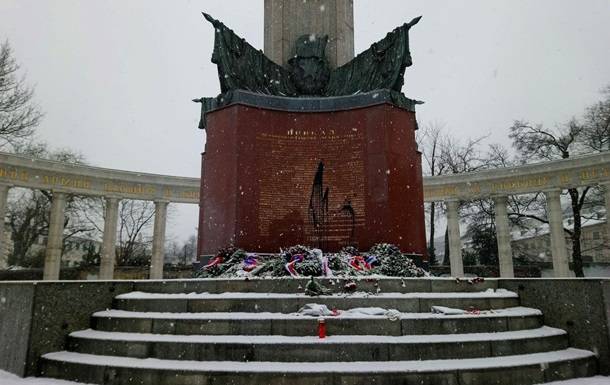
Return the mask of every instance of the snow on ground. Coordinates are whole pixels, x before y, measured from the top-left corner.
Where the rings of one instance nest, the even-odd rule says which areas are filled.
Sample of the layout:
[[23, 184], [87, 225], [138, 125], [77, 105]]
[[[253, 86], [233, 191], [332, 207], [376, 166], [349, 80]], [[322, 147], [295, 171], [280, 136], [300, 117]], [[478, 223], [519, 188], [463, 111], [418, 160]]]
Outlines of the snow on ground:
[[558, 382], [546, 383], [546, 385], [610, 385], [610, 377], [605, 377], [597, 376], [595, 377], [578, 379], [563, 381]]
[[29, 377], [27, 378], [21, 378], [17, 376], [7, 372], [0, 370], [0, 384], [5, 385], [84, 385], [82, 384], [78, 384], [74, 382], [58, 380], [54, 379]]
[[[33, 378], [35, 377], [22, 378], [0, 370], [0, 384], [5, 385], [84, 385], [82, 384], [78, 384], [74, 382], [43, 378]], [[549, 383], [546, 385], [610, 385], [610, 377], [606, 377], [596, 376], [596, 377], [580, 379], [565, 381]]]

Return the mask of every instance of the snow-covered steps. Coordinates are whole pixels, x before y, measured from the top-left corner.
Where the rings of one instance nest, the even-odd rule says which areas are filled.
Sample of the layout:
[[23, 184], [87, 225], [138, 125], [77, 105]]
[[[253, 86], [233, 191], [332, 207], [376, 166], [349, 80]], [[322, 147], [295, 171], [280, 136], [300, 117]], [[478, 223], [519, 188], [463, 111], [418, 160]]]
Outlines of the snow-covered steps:
[[336, 335], [321, 339], [316, 336], [302, 336], [296, 337], [272, 335], [249, 336], [239, 335], [195, 335], [141, 334], [88, 330], [71, 333], [68, 345], [69, 351], [101, 355], [200, 361], [261, 361], [294, 362], [324, 361], [329, 362], [352, 361], [387, 361], [474, 358], [526, 354], [566, 349], [568, 345], [567, 334], [563, 330], [546, 327], [535, 329], [492, 333], [393, 336], [365, 335]]
[[[287, 277], [270, 279], [216, 278], [185, 280], [166, 280], [139, 282], [138, 290], [153, 293], [189, 293], [193, 292], [200, 293], [206, 292], [213, 293], [236, 292], [271, 293], [302, 293], [310, 278], [299, 278]], [[434, 292], [438, 293], [447, 292], [477, 292], [498, 288], [498, 280], [475, 281], [466, 279], [444, 278], [438, 277], [422, 279], [418, 278], [370, 277], [361, 276], [347, 279], [333, 278], [320, 278], [316, 280], [328, 289], [338, 293], [342, 292], [345, 284], [349, 282], [355, 283], [358, 291], [373, 292], [379, 291], [384, 292]]]
[[[316, 317], [310, 317], [294, 314], [259, 312], [206, 312], [202, 313], [138, 312], [119, 310], [107, 310], [93, 314], [93, 325], [97, 330], [142, 333], [191, 335], [269, 335], [310, 336], [317, 335], [318, 322]], [[428, 313], [402, 313], [399, 320], [391, 320], [384, 316], [347, 315], [343, 314], [337, 317], [326, 317], [326, 326], [329, 335], [412, 335], [446, 334], [459, 333], [486, 333], [512, 331], [538, 328], [542, 326], [542, 313], [535, 309], [519, 307], [482, 312], [478, 314], [450, 315]]]
[[234, 385], [251, 384], [283, 385], [294, 384], [320, 385], [393, 384], [493, 384], [528, 385], [576, 377], [596, 375], [596, 362], [592, 352], [574, 349], [564, 349], [550, 352], [508, 356], [452, 360], [384, 361], [326, 362], [259, 362], [201, 361], [145, 359], [63, 352], [49, 353], [42, 357], [42, 375], [52, 377], [99, 384], [136, 384], [159, 385], [196, 384], [230, 384]]
[[304, 305], [314, 302], [326, 305], [330, 308], [346, 309], [364, 307], [379, 307], [389, 309], [396, 309], [402, 312], [428, 312], [432, 306], [443, 306], [464, 309], [472, 308], [483, 310], [519, 306], [518, 294], [509, 291], [489, 289], [481, 292], [447, 292], [443, 293], [423, 292], [404, 293], [400, 292], [378, 293], [359, 292], [350, 294], [337, 294], [315, 297], [315, 302], [311, 297], [301, 293], [262, 293], [240, 292], [210, 293], [156, 293], [134, 292], [120, 295], [116, 297], [116, 307], [122, 310], [151, 312], [149, 311], [166, 312], [274, 312], [289, 313], [298, 311]]
[[[371, 286], [368, 292], [338, 293], [309, 298], [303, 294], [304, 280], [271, 280], [245, 281], [195, 280], [184, 283], [162, 282], [151, 283], [151, 292], [134, 292], [118, 295], [112, 308], [92, 314], [91, 329], [72, 333], [67, 339], [66, 352], [49, 353], [42, 358], [42, 375], [104, 385], [253, 384], [281, 385], [432, 384], [478, 385], [497, 384], [522, 385], [597, 374], [594, 353], [569, 348], [567, 334], [562, 330], [543, 326], [543, 315], [539, 310], [520, 307], [517, 293], [494, 288], [494, 281], [469, 283], [453, 280], [394, 280], [361, 280], [359, 288]], [[318, 339], [319, 313], [325, 314], [327, 338]], [[310, 316], [298, 310], [306, 304], [318, 304], [308, 308]], [[335, 281], [335, 289], [343, 286]]]

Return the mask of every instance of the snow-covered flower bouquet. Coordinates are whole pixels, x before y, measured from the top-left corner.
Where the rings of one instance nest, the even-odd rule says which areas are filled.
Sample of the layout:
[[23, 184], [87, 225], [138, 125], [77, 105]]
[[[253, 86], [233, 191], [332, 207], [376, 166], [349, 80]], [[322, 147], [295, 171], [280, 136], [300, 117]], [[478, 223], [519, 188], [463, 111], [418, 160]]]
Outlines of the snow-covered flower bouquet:
[[355, 247], [345, 247], [338, 253], [323, 253], [322, 250], [302, 245], [297, 245], [281, 250], [279, 254], [260, 256], [231, 246], [220, 250], [211, 261], [194, 274], [195, 277], [221, 277], [226, 278], [243, 276], [276, 277], [290, 276], [295, 277], [319, 277], [382, 276], [407, 277], [421, 277], [430, 275], [416, 264], [408, 254], [403, 254], [397, 246], [386, 243], [375, 244], [368, 252], [361, 253]]

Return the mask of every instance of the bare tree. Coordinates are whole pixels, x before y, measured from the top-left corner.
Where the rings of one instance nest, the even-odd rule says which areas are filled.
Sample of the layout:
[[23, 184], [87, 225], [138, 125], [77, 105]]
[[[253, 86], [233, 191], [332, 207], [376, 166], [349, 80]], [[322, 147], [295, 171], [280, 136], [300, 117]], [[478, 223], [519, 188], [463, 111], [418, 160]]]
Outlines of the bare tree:
[[610, 150], [610, 84], [602, 90], [603, 100], [587, 108], [584, 117], [582, 125], [582, 139], [585, 146], [596, 152], [606, 151]]
[[153, 203], [148, 201], [125, 200], [121, 202], [119, 210], [118, 227], [118, 242], [117, 257], [119, 265], [145, 265], [149, 262], [150, 256], [150, 247], [152, 243], [152, 239], [148, 235], [152, 225], [155, 212]]
[[7, 218], [11, 233], [13, 244], [13, 250], [9, 257], [8, 261], [9, 265], [13, 265], [31, 267], [40, 267], [43, 261], [36, 261], [34, 256], [29, 253], [32, 246], [39, 238], [45, 234], [48, 228], [48, 219], [47, 214], [50, 208], [48, 197], [44, 195], [41, 191], [20, 191], [14, 199], [10, 200], [7, 209]]
[[193, 235], [189, 236], [182, 247], [183, 257], [184, 258], [183, 263], [187, 265], [196, 258], [197, 244], [197, 237], [194, 233]]
[[[486, 136], [475, 138], [468, 138], [463, 142], [456, 138], [445, 136], [441, 144], [440, 162], [442, 163], [446, 174], [457, 174], [478, 171], [487, 167], [488, 165], [486, 154], [481, 151], [482, 143], [486, 138]], [[448, 226], [445, 231], [445, 253], [443, 262], [444, 266], [449, 264], [450, 254], [448, 236]], [[459, 209], [462, 210], [471, 202], [461, 202]]]
[[[418, 135], [418, 144], [424, 160], [424, 173], [431, 176], [468, 172], [475, 171], [485, 166], [484, 157], [480, 150], [480, 144], [486, 137], [482, 137], [473, 139], [469, 138], [464, 142], [452, 137], [445, 132], [445, 124], [436, 122], [426, 125]], [[428, 250], [431, 263], [436, 260], [436, 249], [434, 244], [434, 240], [436, 232], [436, 221], [437, 207], [439, 203], [431, 202], [429, 205], [429, 225], [430, 225]], [[445, 234], [445, 247], [443, 264], [449, 264], [448, 234], [446, 229]]]
[[[17, 188], [11, 190], [11, 196], [7, 203], [7, 217], [13, 242], [13, 251], [9, 258], [9, 265], [41, 266], [43, 255], [32, 255], [32, 246], [42, 237], [47, 235], [48, 231], [52, 192], [45, 190], [33, 190]], [[64, 222], [63, 247], [73, 237], [79, 235], [92, 236], [95, 228], [88, 219], [86, 208], [90, 207], [95, 204], [97, 198], [69, 195], [66, 204]], [[20, 153], [30, 156], [73, 163], [84, 163], [84, 158], [81, 154], [65, 149], [57, 151], [51, 151], [45, 143], [17, 143], [14, 148]]]
[[[495, 212], [495, 204], [493, 199], [487, 198], [475, 199], [465, 202], [460, 205], [461, 213], [461, 217], [467, 225], [466, 233], [470, 238], [471, 242], [470, 247], [474, 251], [472, 255], [482, 265], [498, 265], [498, 256], [496, 235]], [[512, 159], [507, 149], [498, 144], [490, 144], [487, 148], [487, 152], [479, 151], [474, 151], [479, 154], [472, 161], [470, 169], [474, 171], [485, 169], [503, 168], [513, 166], [515, 162]]]
[[34, 128], [39, 124], [42, 114], [39, 108], [33, 101], [33, 88], [27, 85], [24, 76], [20, 76], [20, 67], [13, 56], [12, 50], [8, 42], [0, 43], [0, 148], [13, 146], [31, 138], [34, 132]]
[[[9, 265], [31, 266], [40, 267], [43, 261], [34, 258], [42, 259], [43, 255], [32, 255], [32, 246], [48, 234], [50, 209], [52, 197], [52, 193], [44, 190], [36, 190], [16, 189], [11, 192], [12, 196], [7, 205], [7, 217], [13, 243], [13, 251], [9, 257]], [[96, 229], [86, 218], [82, 210], [83, 201], [95, 198], [68, 195], [64, 217], [64, 228], [62, 249], [66, 246], [69, 240], [76, 236], [83, 236], [91, 237]]]
[[182, 242], [172, 239], [166, 241], [165, 250], [165, 263], [168, 263], [182, 265], [189, 265], [194, 260], [196, 256], [197, 237], [194, 233]]
[[181, 254], [182, 249], [182, 245], [175, 239], [167, 240], [166, 239], [164, 259], [165, 263], [173, 264], [179, 261]]
[[[424, 166], [424, 173], [431, 176], [439, 175], [443, 173], [445, 166], [440, 160], [441, 144], [443, 142], [443, 131], [444, 125], [441, 123], [428, 123], [422, 130], [418, 132], [418, 145], [425, 163]], [[434, 241], [435, 235], [436, 209], [437, 202], [429, 202], [429, 239], [428, 250], [430, 265], [437, 264], [436, 250]]]
[[552, 129], [545, 128], [542, 124], [534, 125], [526, 121], [515, 121], [510, 128], [509, 138], [513, 139], [513, 145], [522, 157], [523, 163], [536, 159], [543, 160], [568, 159], [578, 143], [578, 139], [583, 131], [583, 127], [573, 118], [568, 124]]

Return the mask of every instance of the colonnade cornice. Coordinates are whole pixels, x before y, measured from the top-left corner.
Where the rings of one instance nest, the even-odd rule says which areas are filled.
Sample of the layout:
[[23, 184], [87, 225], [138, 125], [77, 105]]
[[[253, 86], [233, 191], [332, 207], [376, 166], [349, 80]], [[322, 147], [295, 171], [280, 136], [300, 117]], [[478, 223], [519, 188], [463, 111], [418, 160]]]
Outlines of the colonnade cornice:
[[[132, 199], [197, 204], [199, 200], [200, 178], [194, 178], [135, 172], [52, 161], [0, 152], [0, 185], [62, 191], [66, 193], [110, 197], [121, 199]], [[428, 177], [424, 177], [424, 197], [426, 201], [467, 200], [479, 198], [504, 196], [599, 184], [610, 184], [610, 152], [596, 154], [561, 160], [466, 173]]]
[[467, 173], [428, 177], [424, 177], [424, 198], [426, 202], [454, 199], [467, 200], [487, 197], [502, 196], [531, 193], [610, 183], [610, 151], [596, 154], [561, 160], [536, 163], [506, 168], [493, 169]]
[[16, 187], [61, 191], [66, 193], [96, 196], [106, 196], [121, 199], [128, 199], [197, 204], [199, 200], [199, 178], [194, 178], [135, 172], [59, 162], [5, 153], [0, 153], [0, 184]]

